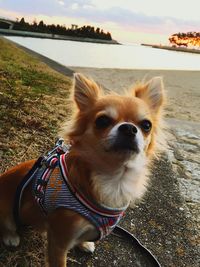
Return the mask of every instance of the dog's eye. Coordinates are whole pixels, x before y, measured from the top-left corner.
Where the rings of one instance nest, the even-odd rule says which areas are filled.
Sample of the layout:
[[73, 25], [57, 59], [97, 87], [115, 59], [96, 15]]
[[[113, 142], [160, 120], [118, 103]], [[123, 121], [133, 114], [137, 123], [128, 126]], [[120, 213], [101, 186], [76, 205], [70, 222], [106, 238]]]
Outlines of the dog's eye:
[[144, 120], [140, 122], [140, 126], [144, 132], [148, 133], [151, 129], [152, 127], [152, 123], [148, 120], [144, 119], [146, 120]]
[[106, 128], [111, 125], [112, 121], [113, 120], [109, 117], [105, 115], [101, 115], [103, 116], [100, 116], [96, 119], [95, 124], [98, 129], [101, 129]]

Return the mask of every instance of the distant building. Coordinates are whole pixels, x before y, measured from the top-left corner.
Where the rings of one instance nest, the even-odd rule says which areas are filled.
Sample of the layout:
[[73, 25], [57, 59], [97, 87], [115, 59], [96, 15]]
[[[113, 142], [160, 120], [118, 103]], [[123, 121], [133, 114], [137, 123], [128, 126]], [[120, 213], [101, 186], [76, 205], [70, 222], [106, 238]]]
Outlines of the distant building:
[[1, 17], [0, 18], [0, 28], [8, 29], [12, 30], [15, 22], [11, 20]]

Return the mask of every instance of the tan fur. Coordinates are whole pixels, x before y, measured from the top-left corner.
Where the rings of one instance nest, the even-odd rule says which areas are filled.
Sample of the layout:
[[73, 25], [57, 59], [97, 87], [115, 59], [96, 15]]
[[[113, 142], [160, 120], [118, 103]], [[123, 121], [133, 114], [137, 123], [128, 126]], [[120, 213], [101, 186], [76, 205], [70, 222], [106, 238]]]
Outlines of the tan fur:
[[[75, 106], [73, 115], [67, 126], [65, 126], [63, 131], [65, 139], [72, 144], [72, 148], [66, 160], [68, 166], [69, 178], [70, 182], [75, 186], [87, 197], [107, 206], [114, 208], [125, 206], [134, 201], [142, 197], [146, 189], [148, 182], [148, 167], [158, 146], [158, 141], [160, 134], [160, 124], [162, 116], [162, 109], [164, 101], [164, 95], [162, 82], [160, 78], [153, 79], [148, 83], [139, 85], [128, 93], [122, 96], [115, 94], [104, 95], [103, 92], [95, 82], [90, 80], [82, 75], [76, 73], [74, 85], [74, 100]], [[43, 215], [33, 198], [30, 184], [24, 193], [20, 215], [23, 223], [31, 225], [36, 228], [47, 232], [48, 241], [46, 266], [53, 267], [62, 267], [66, 266], [66, 251], [78, 244], [83, 248], [94, 250], [93, 244], [81, 243], [97, 238], [97, 233], [95, 227], [78, 214], [72, 211], [64, 209], [57, 210], [47, 216]], [[21, 164], [9, 170], [0, 177], [0, 226], [1, 234], [8, 244], [17, 244], [16, 231], [16, 227], [12, 216], [12, 212], [15, 193], [17, 186], [34, 163], [34, 159]], [[110, 146], [109, 138], [116, 134], [119, 126], [124, 123], [132, 123], [138, 130], [138, 143], [143, 148], [137, 153], [122, 153], [106, 149]], [[97, 129], [95, 125], [95, 121], [101, 114], [106, 114], [111, 117], [112, 121], [110, 125], [104, 129]], [[140, 122], [145, 119], [152, 121], [152, 130], [148, 133], [143, 132], [140, 127]]]

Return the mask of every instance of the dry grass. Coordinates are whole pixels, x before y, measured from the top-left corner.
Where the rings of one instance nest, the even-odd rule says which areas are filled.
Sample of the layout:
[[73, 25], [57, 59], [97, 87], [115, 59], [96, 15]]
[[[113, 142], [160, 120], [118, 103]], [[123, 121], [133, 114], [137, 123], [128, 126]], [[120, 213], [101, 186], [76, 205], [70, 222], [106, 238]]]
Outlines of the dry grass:
[[[54, 142], [60, 125], [67, 117], [67, 100], [71, 84], [70, 79], [54, 71], [33, 57], [27, 54], [6, 40], [0, 38], [0, 159], [0, 173], [22, 161], [29, 159], [36, 158], [43, 152], [49, 149]], [[0, 248], [0, 267], [11, 267], [42, 266], [42, 260], [44, 257], [44, 242], [38, 234], [28, 231], [23, 232], [20, 248], [8, 251], [1, 243]]]
[[0, 173], [12, 165], [30, 158], [38, 157], [39, 154], [52, 145], [60, 124], [67, 116], [67, 99], [71, 81], [67, 78], [49, 68], [48, 66], [40, 62], [36, 59], [17, 48], [5, 40], [0, 39], [0, 126], [0, 147], [2, 160], [0, 166]]

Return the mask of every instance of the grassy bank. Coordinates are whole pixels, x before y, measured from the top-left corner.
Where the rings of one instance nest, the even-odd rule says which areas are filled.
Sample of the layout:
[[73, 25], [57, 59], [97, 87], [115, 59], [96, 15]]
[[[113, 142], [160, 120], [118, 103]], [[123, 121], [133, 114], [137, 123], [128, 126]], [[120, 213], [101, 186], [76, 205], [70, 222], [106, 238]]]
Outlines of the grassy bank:
[[[70, 79], [54, 71], [44, 64], [40, 62], [35, 58], [27, 54], [6, 40], [0, 38], [0, 159], [0, 173], [12, 166], [25, 160], [38, 157], [43, 152], [49, 148], [53, 143], [58, 131], [60, 123], [67, 117], [67, 100], [71, 84]], [[22, 241], [19, 249], [13, 250], [8, 250], [0, 243], [0, 267], [7, 267], [18, 266], [22, 267], [35, 266], [33, 267], [41, 266], [41, 261], [44, 257], [44, 242], [38, 234], [27, 231], [22, 233]]]
[[60, 123], [66, 118], [67, 112], [67, 100], [69, 89], [71, 84], [70, 79], [54, 71], [44, 64], [40, 62], [35, 58], [29, 55], [4, 39], [0, 39], [0, 126], [0, 151], [2, 160], [0, 166], [0, 172], [4, 171], [8, 167], [24, 160], [36, 157], [44, 150], [51, 145], [56, 135]]

